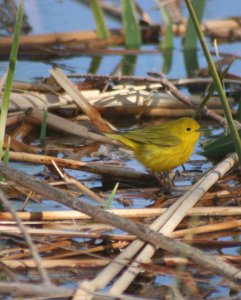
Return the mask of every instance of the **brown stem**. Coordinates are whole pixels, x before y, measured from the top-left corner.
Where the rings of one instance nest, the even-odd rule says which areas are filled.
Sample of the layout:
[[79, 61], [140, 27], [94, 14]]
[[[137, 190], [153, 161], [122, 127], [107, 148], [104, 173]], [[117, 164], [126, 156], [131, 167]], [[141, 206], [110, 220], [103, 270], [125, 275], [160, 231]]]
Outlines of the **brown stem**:
[[109, 224], [128, 232], [151, 244], [156, 248], [161, 248], [175, 255], [187, 256], [204, 268], [208, 268], [214, 272], [236, 283], [241, 283], [241, 274], [240, 270], [225, 262], [224, 262], [216, 256], [203, 253], [202, 251], [187, 245], [179, 241], [175, 241], [161, 234], [157, 233], [141, 224], [135, 224], [135, 223], [120, 217], [114, 215], [102, 209], [95, 207], [83, 202], [79, 199], [70, 196], [52, 187], [48, 184], [37, 180], [17, 170], [14, 170], [0, 162], [0, 175], [11, 181], [30, 189], [35, 192], [40, 194], [49, 199], [55, 200], [67, 206], [90, 215], [95, 219], [105, 224]]

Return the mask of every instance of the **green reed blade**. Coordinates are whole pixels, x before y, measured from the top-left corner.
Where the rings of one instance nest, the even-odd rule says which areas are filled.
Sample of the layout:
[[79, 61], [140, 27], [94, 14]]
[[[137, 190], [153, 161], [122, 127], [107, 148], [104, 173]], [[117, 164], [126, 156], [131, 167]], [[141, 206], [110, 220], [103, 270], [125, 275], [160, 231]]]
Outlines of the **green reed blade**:
[[0, 160], [2, 159], [3, 147], [5, 131], [7, 117], [9, 105], [13, 79], [14, 75], [15, 67], [17, 59], [17, 55], [19, 46], [19, 40], [21, 32], [22, 23], [23, 11], [23, 5], [22, 0], [20, 0], [17, 13], [16, 21], [14, 29], [13, 40], [13, 42], [10, 55], [6, 81], [5, 86], [2, 103], [2, 105], [0, 117]]
[[117, 188], [118, 190], [119, 183], [118, 181], [113, 189], [107, 201], [106, 202], [105, 209], [110, 209], [112, 205], [114, 198], [116, 194]]
[[232, 136], [237, 154], [238, 154], [239, 160], [241, 163], [241, 143], [238, 132], [235, 126], [234, 119], [233, 121], [231, 110], [228, 103], [225, 92], [223, 88], [222, 83], [218, 75], [215, 65], [213, 61], [205, 40], [204, 36], [202, 32], [197, 18], [191, 2], [190, 0], [185, 0], [189, 13], [193, 21], [195, 28], [205, 56], [212, 76], [214, 82], [215, 88], [216, 88], [218, 93], [223, 107], [224, 113], [228, 123], [231, 135]]
[[99, 0], [91, 0], [90, 2], [92, 11], [94, 16], [97, 32], [98, 38], [104, 40], [109, 38], [110, 34], [105, 21], [104, 16]]
[[47, 123], [47, 110], [45, 110], [47, 109], [43, 110], [43, 115], [41, 128], [40, 137], [40, 143], [42, 147], [45, 146], [46, 139]]
[[141, 45], [142, 41], [139, 23], [136, 15], [135, 2], [134, 0], [122, 0], [122, 15], [124, 30], [125, 40], [125, 44], [127, 49], [139, 49]]
[[[195, 27], [193, 23], [192, 17], [190, 16], [188, 20], [187, 27], [184, 39], [183, 45], [183, 49], [186, 50], [195, 49], [197, 48], [197, 44], [198, 38]], [[195, 12], [198, 22], [200, 23], [203, 17], [205, 5], [205, 0], [193, 0], [192, 3], [193, 8]]]

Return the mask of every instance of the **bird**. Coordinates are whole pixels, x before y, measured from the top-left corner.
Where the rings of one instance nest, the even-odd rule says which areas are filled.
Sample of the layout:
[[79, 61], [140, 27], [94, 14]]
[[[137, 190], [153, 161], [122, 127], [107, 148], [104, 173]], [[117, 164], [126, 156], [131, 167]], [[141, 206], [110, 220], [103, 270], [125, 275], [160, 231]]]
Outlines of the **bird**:
[[192, 118], [188, 117], [185, 117], [173, 120], [168, 122], [151, 126], [146, 128], [134, 130], [130, 130], [123, 133], [105, 133], [105, 136], [120, 142], [125, 146], [133, 151], [137, 160], [152, 172], [162, 172], [169, 171], [185, 163], [190, 157], [194, 149], [194, 147], [200, 136], [200, 126], [198, 122]]

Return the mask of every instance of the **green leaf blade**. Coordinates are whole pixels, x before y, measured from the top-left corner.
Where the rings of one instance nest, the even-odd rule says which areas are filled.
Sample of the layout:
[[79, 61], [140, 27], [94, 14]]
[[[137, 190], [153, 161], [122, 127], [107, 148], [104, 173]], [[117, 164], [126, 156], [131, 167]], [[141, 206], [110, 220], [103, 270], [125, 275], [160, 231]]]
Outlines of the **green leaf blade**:
[[19, 42], [21, 33], [23, 14], [23, 4], [22, 0], [20, 0], [18, 8], [17, 16], [14, 31], [13, 38], [13, 42], [10, 54], [8, 70], [3, 97], [1, 112], [0, 119], [0, 159], [2, 159], [3, 147], [5, 131], [7, 117], [9, 105], [13, 79], [14, 77], [15, 66], [16, 64], [19, 45]]
[[91, 0], [90, 2], [95, 21], [98, 38], [104, 40], [109, 38], [110, 34], [105, 21], [103, 12], [99, 2], [99, 0]]
[[111, 194], [107, 200], [106, 202], [105, 209], [110, 209], [112, 205], [114, 198], [116, 194], [117, 188], [118, 190], [119, 182], [117, 182], [111, 193]]
[[[208, 143], [208, 144], [203, 146], [203, 151], [200, 153], [203, 155], [210, 158], [215, 159], [220, 159], [224, 157], [229, 153], [231, 153], [235, 151], [235, 146], [231, 135], [230, 134], [219, 138], [213, 142]], [[241, 130], [238, 131], [240, 137], [241, 139]]]
[[138, 21], [136, 16], [135, 5], [135, 1], [133, 0], [122, 0], [122, 14], [124, 30], [125, 38], [125, 44], [127, 49], [139, 49], [141, 45], [142, 41], [140, 29]]
[[[193, 21], [191, 17], [189, 17], [187, 25], [187, 27], [183, 45], [183, 49], [186, 50], [195, 49], [197, 48], [197, 44], [198, 38], [195, 27]], [[203, 17], [205, 6], [205, 0], [193, 0], [192, 2], [193, 8], [196, 14], [198, 22], [200, 23]]]

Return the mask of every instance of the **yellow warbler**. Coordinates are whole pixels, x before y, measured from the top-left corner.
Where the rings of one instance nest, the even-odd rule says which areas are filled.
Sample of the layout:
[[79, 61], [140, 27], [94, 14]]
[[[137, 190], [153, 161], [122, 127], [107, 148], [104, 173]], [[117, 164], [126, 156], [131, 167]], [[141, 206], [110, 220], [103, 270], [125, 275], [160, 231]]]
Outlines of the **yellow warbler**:
[[137, 130], [133, 130], [120, 134], [105, 133], [105, 135], [111, 138], [119, 141], [134, 152], [136, 157], [142, 164], [153, 172], [161, 172], [170, 170], [186, 162], [192, 154], [194, 147], [200, 135], [199, 130], [200, 126], [194, 119], [186, 117], [174, 120], [162, 124], [151, 126], [147, 128]]

